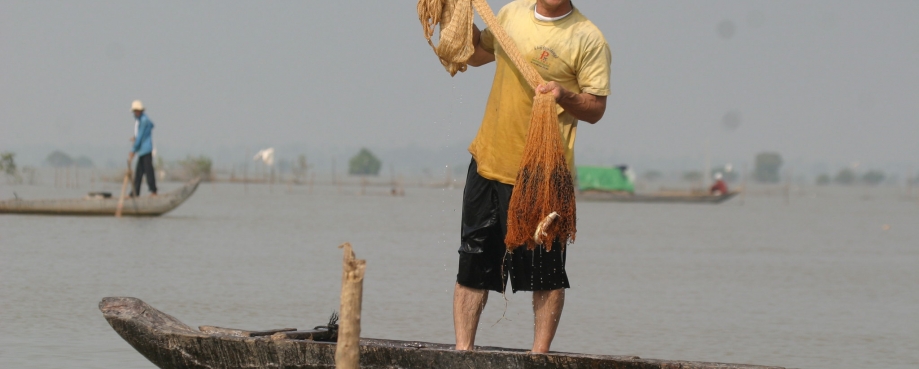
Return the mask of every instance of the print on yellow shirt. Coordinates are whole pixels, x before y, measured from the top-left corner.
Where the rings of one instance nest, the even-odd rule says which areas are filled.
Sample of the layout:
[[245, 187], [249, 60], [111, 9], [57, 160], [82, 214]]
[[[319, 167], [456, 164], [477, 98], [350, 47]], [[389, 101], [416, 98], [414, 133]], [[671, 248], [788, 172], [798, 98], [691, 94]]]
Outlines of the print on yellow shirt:
[[[554, 81], [573, 92], [606, 96], [610, 94], [609, 83], [611, 57], [608, 45], [599, 29], [576, 9], [568, 17], [552, 22], [537, 20], [534, 15], [535, 0], [517, 0], [503, 7], [496, 17], [524, 55], [546, 81]], [[526, 135], [528, 130], [534, 92], [513, 65], [495, 40], [489, 29], [484, 29], [481, 38], [482, 47], [496, 55], [496, 72], [481, 126], [469, 149], [478, 164], [479, 174], [486, 178], [509, 184], [514, 184], [525, 144]], [[574, 156], [573, 151], [578, 120], [558, 106], [560, 131], [569, 168], [574, 168]]]

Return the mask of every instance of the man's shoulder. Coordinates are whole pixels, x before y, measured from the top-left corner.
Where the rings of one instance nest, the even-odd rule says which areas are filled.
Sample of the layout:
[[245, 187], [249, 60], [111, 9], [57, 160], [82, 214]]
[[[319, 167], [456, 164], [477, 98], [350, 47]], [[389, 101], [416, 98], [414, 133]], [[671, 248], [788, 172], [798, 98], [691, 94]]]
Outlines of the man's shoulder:
[[576, 8], [573, 15], [576, 26], [578, 30], [577, 34], [605, 43], [606, 42], [605, 38], [599, 28], [595, 24]]

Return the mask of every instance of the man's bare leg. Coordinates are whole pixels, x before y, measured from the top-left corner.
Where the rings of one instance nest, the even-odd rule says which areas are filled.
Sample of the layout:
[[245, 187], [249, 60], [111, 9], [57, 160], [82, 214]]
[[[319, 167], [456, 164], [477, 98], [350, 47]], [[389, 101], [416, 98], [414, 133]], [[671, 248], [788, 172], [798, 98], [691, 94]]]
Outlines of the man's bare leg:
[[533, 302], [535, 326], [534, 333], [534, 343], [531, 351], [534, 353], [545, 353], [549, 351], [551, 343], [556, 333], [559, 323], [564, 304], [565, 292], [565, 288], [560, 289], [543, 291], [533, 291]]
[[456, 283], [454, 293], [453, 312], [455, 333], [456, 337], [456, 350], [472, 350], [474, 346], [475, 337], [480, 316], [487, 301], [488, 294], [488, 290], [483, 290], [466, 287]]

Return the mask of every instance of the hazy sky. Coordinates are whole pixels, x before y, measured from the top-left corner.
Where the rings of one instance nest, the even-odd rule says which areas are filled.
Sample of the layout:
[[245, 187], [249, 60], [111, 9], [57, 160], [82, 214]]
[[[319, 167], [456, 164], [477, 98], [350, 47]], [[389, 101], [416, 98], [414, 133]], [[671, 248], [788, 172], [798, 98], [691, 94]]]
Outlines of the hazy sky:
[[[134, 122], [128, 108], [133, 99], [143, 99], [156, 126], [154, 135], [160, 154], [172, 158], [235, 148], [295, 147], [307, 152], [346, 150], [362, 146], [385, 151], [409, 147], [461, 151], [472, 140], [481, 119], [494, 67], [473, 68], [451, 79], [424, 40], [413, 1], [2, 1], [0, 12], [0, 150], [32, 152], [50, 147], [120, 151], [116, 157], [126, 156]], [[605, 117], [597, 125], [581, 124], [577, 141], [578, 164], [612, 164], [622, 162], [698, 162], [704, 155], [707, 140], [714, 161], [750, 162], [757, 152], [776, 149], [790, 162], [840, 164], [858, 161], [867, 166], [909, 167], [919, 159], [919, 1], [854, 1], [832, 0], [786, 1], [645, 1], [578, 0], [574, 4], [602, 30], [613, 52], [612, 91]], [[507, 2], [491, 0], [495, 11]]]

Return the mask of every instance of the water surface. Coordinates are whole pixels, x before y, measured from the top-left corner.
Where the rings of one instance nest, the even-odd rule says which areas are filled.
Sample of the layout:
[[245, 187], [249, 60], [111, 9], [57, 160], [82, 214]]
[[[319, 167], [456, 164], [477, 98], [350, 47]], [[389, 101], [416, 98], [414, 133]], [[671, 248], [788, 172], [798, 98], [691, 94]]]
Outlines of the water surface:
[[[462, 189], [406, 188], [406, 197], [387, 197], [385, 188], [372, 188], [362, 197], [356, 187], [306, 186], [203, 184], [195, 195], [176, 210], [160, 218], [112, 218], [0, 215], [0, 368], [154, 368], [107, 325], [96, 305], [104, 296], [135, 296], [192, 326], [209, 325], [255, 329], [286, 327], [308, 328], [324, 323], [338, 306], [341, 266], [340, 243], [351, 242], [359, 258], [367, 259], [362, 322], [362, 336], [452, 343], [452, 302]], [[569, 246], [568, 271], [572, 284], [553, 349], [559, 351], [816, 368], [919, 368], [919, 204], [893, 189], [853, 189], [823, 188], [793, 195], [787, 204], [781, 196], [752, 195], [720, 205], [579, 203], [577, 242]], [[529, 349], [532, 338], [532, 316], [529, 293], [492, 294], [482, 319], [477, 344]], [[0, 185], [0, 196], [53, 197], [79, 196], [87, 190]], [[165, 191], [180, 184], [165, 183]]]

